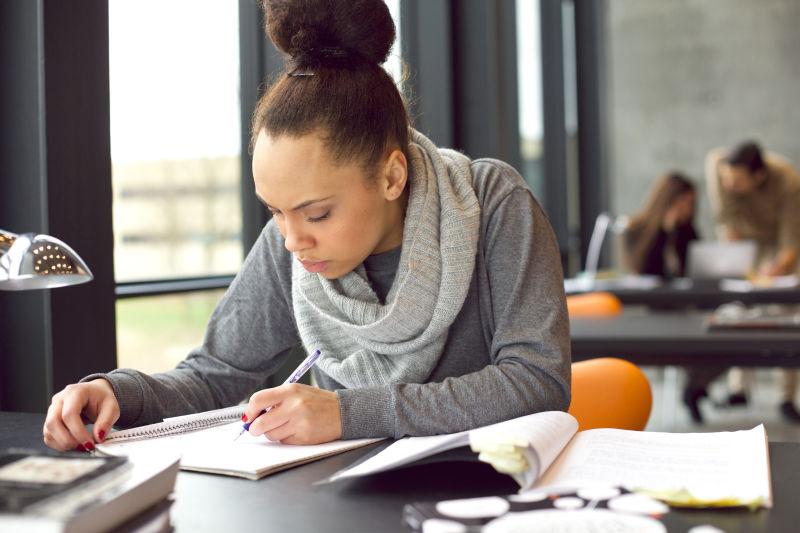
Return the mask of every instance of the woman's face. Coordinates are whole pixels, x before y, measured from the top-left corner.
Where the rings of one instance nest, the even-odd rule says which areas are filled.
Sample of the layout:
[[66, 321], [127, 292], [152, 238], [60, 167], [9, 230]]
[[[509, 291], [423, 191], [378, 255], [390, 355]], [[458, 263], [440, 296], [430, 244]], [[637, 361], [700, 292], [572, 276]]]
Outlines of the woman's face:
[[405, 206], [403, 193], [406, 179], [406, 161], [401, 151], [393, 151], [379, 166], [371, 180], [358, 162], [339, 163], [331, 159], [321, 137], [316, 133], [295, 137], [286, 135], [271, 137], [262, 131], [256, 140], [253, 156], [253, 172], [256, 194], [272, 214], [285, 242], [285, 246], [308, 271], [318, 273], [328, 279], [341, 277], [356, 268], [368, 255], [390, 250], [401, 244]]

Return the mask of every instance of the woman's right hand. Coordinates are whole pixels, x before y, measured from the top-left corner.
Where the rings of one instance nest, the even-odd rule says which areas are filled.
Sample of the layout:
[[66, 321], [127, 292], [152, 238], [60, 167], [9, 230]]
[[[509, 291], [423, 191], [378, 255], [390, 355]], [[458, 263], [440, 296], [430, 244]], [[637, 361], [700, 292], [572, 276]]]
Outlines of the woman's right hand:
[[[43, 428], [43, 437], [46, 445], [59, 451], [74, 450], [94, 450], [94, 442], [102, 442], [120, 415], [119, 405], [109, 382], [103, 378], [83, 383], [69, 385], [53, 396]], [[88, 431], [84, 421], [94, 422], [93, 434]]]

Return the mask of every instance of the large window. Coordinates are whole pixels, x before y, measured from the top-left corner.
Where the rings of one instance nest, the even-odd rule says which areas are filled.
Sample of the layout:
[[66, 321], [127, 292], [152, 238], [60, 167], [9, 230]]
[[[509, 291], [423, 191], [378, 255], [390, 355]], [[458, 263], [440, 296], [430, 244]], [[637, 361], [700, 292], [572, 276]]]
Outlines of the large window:
[[111, 129], [114, 201], [115, 269], [117, 282], [147, 279], [234, 273], [241, 263], [240, 159], [238, 13], [237, 3], [223, 0], [111, 0], [109, 5]]
[[[109, 5], [109, 45], [115, 277], [118, 283], [173, 278], [193, 278], [236, 273], [242, 261], [241, 166], [241, 149], [238, 3], [225, 0], [110, 0]], [[222, 292], [216, 291], [117, 300], [118, 364], [152, 372], [170, 368], [201, 340], [207, 319]]]
[[[111, 135], [114, 200], [115, 280], [124, 287], [124, 297], [117, 301], [117, 362], [120, 367], [132, 367], [149, 373], [170, 369], [202, 340], [207, 321], [224, 290], [180, 292], [170, 291], [197, 288], [210, 276], [233, 275], [240, 267], [243, 255], [241, 191], [242, 180], [251, 180], [250, 174], [242, 176], [241, 132], [239, 3], [225, 0], [109, 0], [109, 57], [110, 61]], [[399, 84], [402, 77], [399, 38], [399, 0], [387, 2], [398, 29], [398, 38], [385, 67]], [[149, 292], [148, 283], [158, 286], [158, 296], [142, 296]], [[177, 280], [182, 289], [164, 287], [164, 281]]]

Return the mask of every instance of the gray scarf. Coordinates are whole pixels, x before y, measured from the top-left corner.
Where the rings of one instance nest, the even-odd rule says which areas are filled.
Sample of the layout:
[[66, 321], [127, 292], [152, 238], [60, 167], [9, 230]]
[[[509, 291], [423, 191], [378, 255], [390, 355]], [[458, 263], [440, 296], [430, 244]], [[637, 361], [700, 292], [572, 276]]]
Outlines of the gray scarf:
[[318, 348], [323, 352], [316, 366], [347, 388], [366, 387], [395, 383], [421, 383], [427, 379], [441, 356], [449, 328], [462, 307], [470, 285], [477, 249], [480, 209], [474, 190], [469, 158], [457, 152], [438, 148], [422, 134], [413, 130], [410, 148], [410, 192], [405, 218], [401, 255], [395, 279], [383, 306], [370, 285], [363, 265], [339, 279], [329, 281], [320, 275], [306, 271], [297, 260], [292, 260], [292, 298], [296, 322], [301, 339], [308, 350]]

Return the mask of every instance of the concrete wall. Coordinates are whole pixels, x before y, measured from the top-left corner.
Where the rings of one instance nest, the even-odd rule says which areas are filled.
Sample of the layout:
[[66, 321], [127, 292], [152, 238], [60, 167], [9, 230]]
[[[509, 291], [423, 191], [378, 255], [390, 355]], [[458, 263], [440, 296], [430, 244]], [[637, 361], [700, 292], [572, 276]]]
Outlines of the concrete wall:
[[687, 172], [701, 186], [699, 229], [704, 237], [712, 237], [713, 229], [703, 182], [703, 162], [705, 153], [715, 146], [732, 144], [748, 138], [756, 138], [767, 148], [782, 153], [800, 166], [800, 0], [605, 0], [607, 8], [605, 22], [609, 120], [605, 145], [608, 150], [613, 210], [618, 213], [630, 213], [636, 210], [656, 176], [670, 168]]

